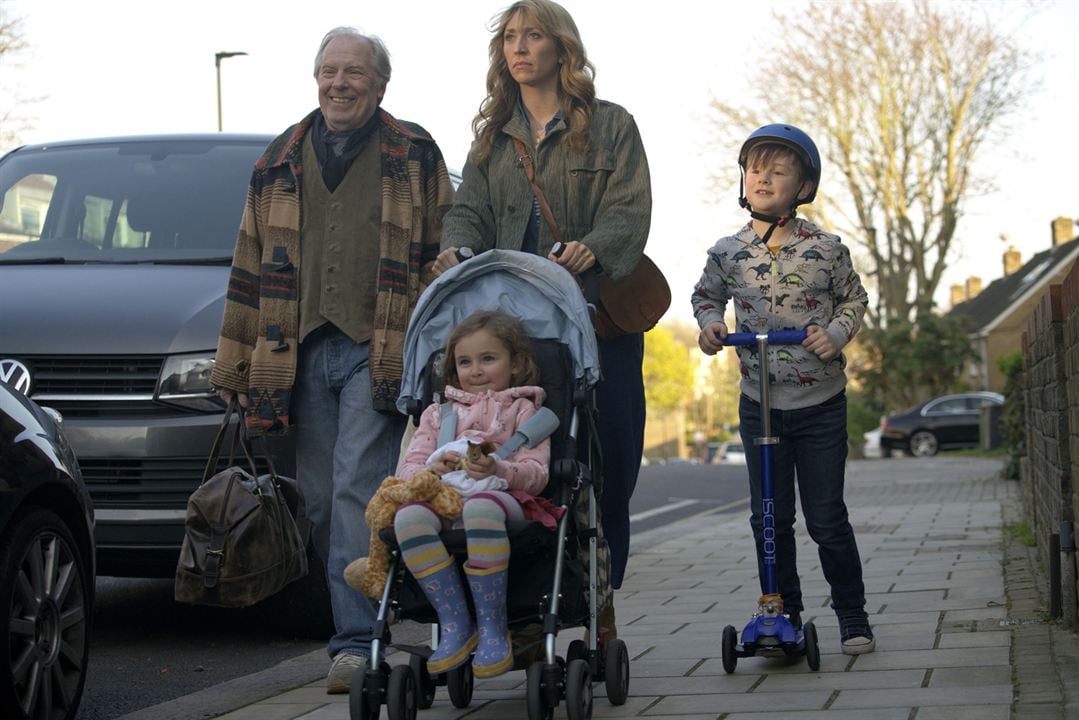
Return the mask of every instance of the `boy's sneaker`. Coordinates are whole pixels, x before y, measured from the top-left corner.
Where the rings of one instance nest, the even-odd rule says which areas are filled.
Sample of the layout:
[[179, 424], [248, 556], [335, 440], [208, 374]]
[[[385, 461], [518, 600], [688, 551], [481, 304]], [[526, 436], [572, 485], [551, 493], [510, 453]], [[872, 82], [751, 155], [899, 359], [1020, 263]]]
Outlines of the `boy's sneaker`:
[[861, 612], [839, 618], [839, 625], [841, 637], [841, 648], [843, 653], [847, 655], [858, 655], [875, 651], [875, 640], [865, 612]]
[[788, 618], [790, 623], [792, 627], [796, 632], [802, 629], [802, 622], [799, 610], [795, 610], [788, 613]]
[[349, 693], [351, 685], [351, 680], [355, 670], [367, 667], [369, 660], [366, 656], [344, 651], [334, 657], [327, 678], [327, 694], [338, 694]]

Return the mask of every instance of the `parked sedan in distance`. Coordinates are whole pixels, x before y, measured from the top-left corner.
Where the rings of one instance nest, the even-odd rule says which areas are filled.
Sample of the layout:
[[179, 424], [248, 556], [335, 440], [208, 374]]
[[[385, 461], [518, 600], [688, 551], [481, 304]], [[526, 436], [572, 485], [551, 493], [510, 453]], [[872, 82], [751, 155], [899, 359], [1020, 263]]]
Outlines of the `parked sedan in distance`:
[[[881, 439], [882, 431], [879, 427], [863, 434], [863, 457], [869, 459], [886, 457], [881, 445]], [[890, 457], [890, 450], [888, 453]]]
[[996, 409], [990, 412], [994, 427], [990, 428], [994, 437], [999, 433], [999, 409], [1005, 400], [998, 392], [976, 391], [943, 396], [931, 399], [904, 412], [886, 416], [882, 422], [881, 443], [882, 451], [886, 454], [891, 450], [899, 450], [915, 456], [933, 456], [941, 449], [968, 448], [978, 447], [979, 435], [983, 404]]
[[729, 441], [722, 444], [713, 456], [712, 461], [713, 464], [724, 464], [745, 465], [746, 463], [745, 450], [742, 441]]

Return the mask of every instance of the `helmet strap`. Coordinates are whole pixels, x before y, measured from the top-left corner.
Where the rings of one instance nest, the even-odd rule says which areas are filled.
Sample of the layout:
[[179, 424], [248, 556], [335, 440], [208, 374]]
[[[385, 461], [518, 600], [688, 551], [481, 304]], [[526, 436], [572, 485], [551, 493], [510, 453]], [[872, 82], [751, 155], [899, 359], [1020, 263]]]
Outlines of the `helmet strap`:
[[796, 217], [796, 208], [792, 208], [789, 214], [785, 216], [778, 216], [768, 215], [754, 211], [747, 201], [742, 206], [750, 210], [750, 214], [753, 219], [771, 223], [761, 241], [766, 245], [776, 229], [785, 227], [787, 223]]
[[783, 227], [791, 220], [795, 218], [797, 213], [797, 204], [792, 206], [788, 215], [784, 216], [776, 216], [763, 214], [754, 210], [745, 195], [744, 174], [744, 167], [740, 175], [739, 199], [739, 203], [742, 208], [750, 211], [752, 219], [772, 223], [761, 240], [766, 245], [776, 229]]

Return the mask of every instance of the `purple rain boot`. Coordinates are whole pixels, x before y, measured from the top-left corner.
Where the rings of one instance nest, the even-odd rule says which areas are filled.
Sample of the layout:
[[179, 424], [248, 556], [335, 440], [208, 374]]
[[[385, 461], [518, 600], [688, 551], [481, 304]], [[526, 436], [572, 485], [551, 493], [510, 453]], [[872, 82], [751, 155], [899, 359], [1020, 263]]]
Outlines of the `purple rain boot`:
[[428, 672], [433, 675], [446, 672], [466, 663], [470, 654], [477, 644], [478, 640], [473, 621], [468, 607], [467, 596], [457, 567], [451, 556], [445, 563], [435, 567], [416, 579], [438, 615], [439, 627], [439, 645], [427, 661]]
[[479, 629], [479, 641], [472, 663], [474, 677], [488, 678], [503, 674], [513, 668], [512, 646], [507, 621], [506, 591], [508, 564], [485, 569], [472, 568], [466, 562], [465, 569], [476, 610], [476, 616]]

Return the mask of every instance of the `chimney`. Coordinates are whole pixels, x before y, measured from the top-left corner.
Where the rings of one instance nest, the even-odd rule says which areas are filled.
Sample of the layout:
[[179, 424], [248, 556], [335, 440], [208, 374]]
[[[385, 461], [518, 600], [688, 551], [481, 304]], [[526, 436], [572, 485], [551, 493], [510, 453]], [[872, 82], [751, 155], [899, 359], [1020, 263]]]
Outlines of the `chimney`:
[[1009, 245], [1008, 249], [1003, 255], [1004, 276], [1006, 277], [1011, 275], [1022, 267], [1021, 255], [1013, 245]]
[[1056, 246], [1070, 241], [1076, 237], [1074, 223], [1074, 219], [1062, 216], [1053, 220], [1051, 224], [1052, 230], [1052, 246]]
[[961, 284], [952, 284], [950, 287], [951, 306], [954, 307], [960, 305], [966, 300], [966, 296], [964, 286]]
[[966, 282], [966, 295], [968, 299], [972, 299], [980, 293], [982, 289], [982, 281], [980, 277], [974, 276], [970, 276]]

